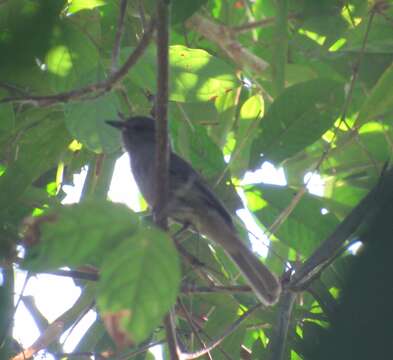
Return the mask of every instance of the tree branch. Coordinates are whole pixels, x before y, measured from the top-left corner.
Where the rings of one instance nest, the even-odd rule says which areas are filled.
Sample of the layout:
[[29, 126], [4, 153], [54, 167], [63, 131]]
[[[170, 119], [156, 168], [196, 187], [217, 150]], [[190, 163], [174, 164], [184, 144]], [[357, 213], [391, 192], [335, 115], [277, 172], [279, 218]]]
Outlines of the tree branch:
[[123, 35], [124, 27], [124, 23], [128, 0], [121, 0], [120, 2], [120, 6], [118, 22], [116, 35], [115, 37], [115, 41], [112, 53], [112, 58], [111, 69], [112, 73], [116, 71], [117, 67], [118, 59], [120, 51], [122, 35]]
[[[168, 129], [167, 111], [168, 93], [169, 63], [169, 54], [168, 50], [169, 38], [169, 3], [165, 0], [157, 0], [157, 66], [158, 70], [157, 85], [157, 94], [155, 108], [156, 122], [155, 177], [155, 200], [153, 208], [153, 214], [155, 222], [158, 226], [165, 230], [167, 229], [167, 221], [166, 206], [168, 202], [169, 174], [169, 152]], [[173, 312], [170, 310], [164, 319], [164, 324], [169, 353], [171, 360], [176, 360], [180, 359], [180, 350], [177, 341]]]
[[233, 31], [227, 26], [218, 24], [198, 14], [194, 14], [191, 18], [187, 20], [186, 25], [187, 27], [191, 28], [213, 42], [223, 50], [235, 64], [241, 68], [248, 68], [259, 74], [265, 71], [269, 66], [269, 64], [251, 52], [234, 39]]
[[216, 285], [208, 286], [196, 286], [192, 284], [186, 283], [181, 285], [181, 292], [185, 294], [196, 293], [202, 294], [205, 293], [225, 293], [229, 294], [238, 293], [248, 293], [252, 292], [251, 288], [250, 287], [246, 285], [232, 286], [220, 286]]
[[157, 93], [155, 105], [156, 125], [155, 184], [156, 184], [155, 195], [155, 202], [153, 208], [153, 213], [157, 224], [161, 227], [167, 229], [167, 217], [164, 211], [168, 200], [168, 195], [169, 155], [168, 126], [167, 112], [168, 92], [169, 62], [168, 45], [169, 41], [168, 26], [169, 9], [165, 0], [159, 0], [157, 3], [157, 64], [158, 71], [157, 86]]
[[279, 360], [283, 359], [289, 326], [293, 307], [297, 294], [291, 291], [285, 290], [282, 295], [280, 301], [279, 308], [277, 313], [278, 317], [276, 326], [274, 328], [274, 335], [270, 339], [269, 348], [270, 352], [269, 357], [270, 360]]
[[155, 19], [152, 19], [146, 31], [143, 35], [138, 45], [130, 55], [126, 61], [119, 70], [110, 75], [106, 81], [94, 83], [78, 89], [52, 95], [36, 96], [31, 95], [20, 97], [7, 97], [0, 99], [0, 103], [5, 103], [12, 102], [26, 104], [30, 104], [34, 106], [47, 106], [59, 103], [64, 103], [73, 100], [77, 100], [94, 93], [101, 92], [98, 96], [101, 96], [112, 90], [117, 83], [124, 78], [130, 69], [139, 59], [143, 54], [149, 44], [155, 29]]

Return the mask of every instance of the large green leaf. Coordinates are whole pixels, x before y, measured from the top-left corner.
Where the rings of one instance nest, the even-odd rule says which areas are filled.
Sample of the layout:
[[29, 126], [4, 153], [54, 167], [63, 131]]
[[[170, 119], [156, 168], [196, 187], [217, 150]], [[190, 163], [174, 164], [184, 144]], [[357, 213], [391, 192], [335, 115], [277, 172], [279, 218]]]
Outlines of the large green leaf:
[[104, 121], [117, 118], [118, 104], [117, 98], [115, 94], [111, 93], [90, 101], [74, 102], [65, 105], [65, 122], [68, 129], [73, 136], [79, 141], [92, 151], [99, 153], [111, 153], [118, 149], [120, 145], [119, 138], [119, 132], [106, 124]]
[[[301, 254], [305, 256], [309, 256], [322, 240], [328, 236], [335, 228], [339, 223], [336, 217], [332, 213], [322, 214], [322, 209], [329, 210], [329, 206], [320, 198], [306, 193], [297, 205], [275, 234], [278, 238], [290, 247], [296, 250]], [[248, 206], [266, 228], [269, 228], [281, 213], [291, 202], [296, 192], [290, 188], [263, 184], [258, 184], [244, 188]]]
[[252, 149], [253, 154], [252, 165], [257, 167], [261, 162], [260, 156], [263, 155], [264, 159], [276, 162], [280, 162], [294, 155], [301, 150], [315, 141], [327, 130], [331, 127], [336, 119], [344, 97], [344, 93], [343, 84], [329, 79], [317, 79], [294, 85], [287, 89], [275, 100], [262, 120], [259, 129], [260, 134], [254, 142]]
[[123, 205], [97, 200], [54, 209], [41, 218], [39, 243], [31, 248], [23, 265], [27, 269], [38, 272], [51, 270], [64, 266], [76, 267], [86, 264], [92, 264], [100, 268], [100, 278], [98, 286], [98, 305], [103, 314], [126, 310], [129, 315], [124, 317], [122, 323], [135, 341], [139, 342], [145, 339], [158, 324], [175, 300], [180, 280], [180, 269], [176, 251], [170, 238], [160, 230], [140, 224], [137, 215]]
[[[170, 100], [182, 102], [192, 102], [213, 100], [218, 96], [239, 87], [240, 83], [236, 77], [234, 69], [220, 58], [211, 55], [206, 51], [199, 49], [193, 49], [178, 45], [174, 45], [169, 47], [170, 65], [170, 72], [171, 74], [169, 86], [170, 91], [169, 96]], [[133, 67], [129, 73], [130, 79], [138, 84], [141, 88], [149, 90], [154, 93], [156, 86], [156, 53], [155, 48], [149, 48], [146, 52], [141, 60]], [[131, 51], [129, 49], [123, 53], [123, 57]]]
[[121, 327], [128, 331], [133, 341], [139, 342], [147, 338], [158, 325], [175, 301], [180, 281], [180, 268], [177, 253], [170, 238], [163, 232], [151, 227], [142, 227], [134, 236], [125, 238], [124, 242], [118, 247], [112, 250], [103, 263], [99, 285], [98, 306], [103, 315], [117, 313], [124, 314], [120, 322]]
[[86, 264], [92, 264], [99, 265], [108, 252], [119, 244], [125, 242], [128, 237], [136, 232], [138, 227], [138, 217], [130, 210], [123, 205], [113, 203], [105, 201], [87, 201], [79, 204], [68, 205], [56, 208], [45, 214], [40, 229], [41, 236], [38, 245], [31, 248], [24, 263], [25, 267], [34, 271], [52, 270], [63, 266], [78, 266]]

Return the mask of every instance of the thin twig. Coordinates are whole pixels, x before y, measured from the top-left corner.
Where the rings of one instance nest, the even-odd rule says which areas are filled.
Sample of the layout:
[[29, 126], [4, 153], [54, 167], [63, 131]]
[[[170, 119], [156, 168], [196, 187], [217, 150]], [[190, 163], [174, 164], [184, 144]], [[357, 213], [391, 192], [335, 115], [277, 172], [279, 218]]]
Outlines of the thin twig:
[[250, 287], [246, 285], [230, 286], [222, 286], [218, 285], [206, 286], [197, 286], [192, 284], [186, 283], [181, 286], [181, 289], [182, 293], [188, 294], [193, 293], [224, 293], [230, 294], [237, 293], [251, 293], [252, 291]]
[[0, 99], [0, 103], [6, 103], [10, 102], [26, 104], [30, 104], [36, 106], [47, 106], [59, 103], [64, 103], [72, 100], [81, 99], [93, 93], [101, 91], [100, 97], [101, 96], [112, 90], [117, 83], [125, 77], [130, 69], [139, 59], [143, 54], [149, 44], [155, 29], [155, 19], [153, 18], [150, 22], [149, 26], [143, 35], [138, 45], [118, 71], [110, 75], [106, 81], [94, 83], [78, 89], [52, 95], [36, 96], [32, 95], [20, 97], [7, 97]]
[[114, 45], [112, 53], [111, 72], [115, 72], [117, 69], [118, 60], [120, 52], [121, 42], [122, 37], [124, 29], [125, 16], [128, 2], [128, 0], [121, 0], [120, 3], [119, 17], [118, 19], [117, 30], [116, 32]]
[[142, 346], [136, 350], [129, 352], [118, 357], [117, 356], [115, 360], [127, 360], [137, 356], [149, 350], [150, 348], [155, 346], [164, 344], [166, 342], [163, 340], [152, 343], [149, 343]]
[[195, 352], [191, 353], [182, 353], [182, 360], [187, 360], [196, 359], [208, 353], [221, 344], [223, 340], [233, 333], [253, 312], [262, 306], [262, 304], [257, 304], [251, 308], [242, 315], [232, 324], [219, 336], [211, 341], [205, 348]]
[[17, 86], [10, 84], [6, 82], [0, 81], [0, 88], [3, 88], [12, 94], [13, 93], [17, 93], [21, 95], [26, 95], [26, 91]]
[[[179, 298], [178, 302], [190, 326], [192, 331], [195, 335], [199, 342], [203, 347], [204, 348], [206, 348], [206, 344], [205, 343], [202, 339], [197, 328], [196, 327], [192, 318], [188, 310], [180, 299]], [[211, 355], [210, 352], [207, 352], [207, 356], [208, 356], [210, 360], [213, 360]]]

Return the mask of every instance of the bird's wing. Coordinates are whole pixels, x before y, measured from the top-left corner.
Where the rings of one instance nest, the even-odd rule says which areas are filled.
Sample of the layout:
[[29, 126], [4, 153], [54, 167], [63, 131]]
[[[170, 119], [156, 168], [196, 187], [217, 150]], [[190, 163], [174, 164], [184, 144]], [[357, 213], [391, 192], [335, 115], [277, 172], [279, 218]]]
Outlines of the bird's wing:
[[[195, 195], [199, 197], [196, 201], [202, 201], [209, 204], [211, 208], [214, 208], [225, 220], [229, 225], [233, 226], [233, 224], [231, 216], [221, 202], [212, 191], [199, 173], [193, 169], [189, 163], [174, 153], [171, 153], [170, 160], [170, 175], [171, 183], [170, 188], [177, 190], [177, 196], [179, 196], [178, 189], [183, 188], [186, 193], [189, 190], [198, 191]], [[186, 199], [190, 199], [190, 193], [181, 196]]]

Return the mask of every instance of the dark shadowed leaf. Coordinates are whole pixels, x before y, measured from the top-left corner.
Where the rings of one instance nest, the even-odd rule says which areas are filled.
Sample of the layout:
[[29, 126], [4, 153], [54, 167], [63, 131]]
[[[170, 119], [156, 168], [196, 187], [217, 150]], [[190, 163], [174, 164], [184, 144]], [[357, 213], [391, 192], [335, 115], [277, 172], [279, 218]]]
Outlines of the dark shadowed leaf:
[[2, 210], [12, 206], [15, 202], [23, 193], [29, 185], [43, 173], [55, 166], [61, 159], [61, 155], [65, 150], [67, 145], [71, 140], [62, 120], [62, 116], [58, 114], [53, 113], [49, 116], [43, 116], [38, 123], [20, 132], [19, 140], [16, 147], [12, 146], [14, 137], [10, 137], [7, 148], [3, 151], [3, 156], [7, 156], [11, 160], [4, 175], [0, 177], [0, 202], [2, 205]]
[[252, 146], [253, 156], [251, 160], [254, 167], [261, 163], [260, 156], [275, 162], [280, 162], [294, 155], [301, 150], [315, 141], [326, 131], [332, 126], [338, 115], [344, 98], [344, 91], [343, 84], [329, 79], [317, 79], [294, 85], [287, 89], [275, 100], [262, 120], [259, 129], [260, 134]]
[[172, 25], [174, 25], [183, 22], [195, 12], [202, 6], [207, 3], [207, 0], [197, 0], [189, 2], [190, 1], [177, 0], [173, 0], [171, 3], [172, 7], [171, 16], [171, 21]]

